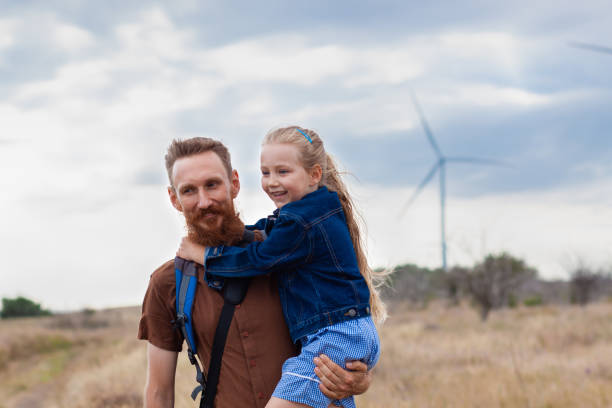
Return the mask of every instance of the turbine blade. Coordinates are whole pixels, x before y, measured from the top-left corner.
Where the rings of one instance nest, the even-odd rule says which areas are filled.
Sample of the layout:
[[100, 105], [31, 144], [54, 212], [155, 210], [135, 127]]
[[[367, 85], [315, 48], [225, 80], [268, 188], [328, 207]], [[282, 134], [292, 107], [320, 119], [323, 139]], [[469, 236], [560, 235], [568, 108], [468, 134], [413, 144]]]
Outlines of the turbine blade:
[[612, 54], [612, 48], [598, 45], [579, 42], [571, 42], [567, 44], [572, 47], [577, 48], [584, 49], [597, 52], [609, 54]]
[[491, 165], [505, 167], [513, 168], [516, 167], [504, 161], [493, 159], [482, 158], [476, 157], [470, 157], [454, 156], [444, 159], [448, 162], [471, 163], [478, 164]]
[[439, 160], [431, 169], [429, 172], [421, 182], [411, 197], [407, 202], [402, 208], [399, 213], [398, 218], [401, 218], [407, 209], [414, 201], [417, 197], [421, 191], [428, 183], [433, 177], [440, 166]]
[[419, 104], [413, 91], [411, 91], [410, 94], [414, 105], [421, 122], [423, 128], [428, 139], [438, 158], [442, 158], [443, 156], [437, 144], [436, 143], [432, 133]]

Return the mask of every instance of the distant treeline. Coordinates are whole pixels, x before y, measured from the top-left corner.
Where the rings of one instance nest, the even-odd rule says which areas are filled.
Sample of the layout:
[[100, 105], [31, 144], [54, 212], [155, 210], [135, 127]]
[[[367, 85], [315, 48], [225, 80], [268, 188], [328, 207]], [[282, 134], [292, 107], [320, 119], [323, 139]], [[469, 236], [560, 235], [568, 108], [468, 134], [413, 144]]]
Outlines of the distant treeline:
[[51, 312], [42, 308], [41, 305], [29, 299], [20, 296], [15, 298], [2, 298], [2, 309], [0, 312], [0, 318], [4, 319], [9, 318], [29, 317], [38, 316], [46, 316], [51, 315]]
[[[572, 303], [583, 305], [601, 299], [612, 300], [612, 271], [596, 270], [583, 265], [576, 266], [570, 273], [569, 280], [544, 280], [539, 278], [537, 270], [529, 265], [523, 260], [506, 253], [488, 255], [480, 262], [471, 267], [454, 267], [445, 272], [442, 268], [430, 269], [411, 264], [396, 266], [387, 277], [387, 283], [381, 287], [382, 297], [388, 302], [406, 301], [417, 307], [426, 307], [431, 300], [442, 299], [450, 306], [457, 305], [463, 300], [469, 300], [478, 310], [482, 319], [486, 319], [492, 310], [505, 307], [532, 306], [547, 304]], [[42, 308], [40, 304], [23, 297], [2, 299], [1, 319], [7, 318], [51, 315], [50, 311]], [[84, 315], [90, 315], [89, 310], [85, 308]]]
[[383, 298], [389, 302], [406, 301], [417, 307], [424, 307], [433, 299], [444, 299], [449, 306], [457, 305], [463, 299], [471, 301], [478, 310], [484, 321], [492, 310], [504, 307], [515, 307], [519, 305], [532, 306], [546, 304], [573, 303], [583, 305], [599, 299], [612, 299], [612, 272], [603, 270], [596, 270], [582, 265], [574, 268], [570, 273], [569, 280], [544, 280], [539, 278], [537, 270], [529, 265], [523, 260], [506, 253], [488, 255], [480, 262], [471, 267], [453, 267], [446, 272], [442, 269], [430, 269], [411, 264], [400, 265], [394, 268], [388, 277], [387, 284], [381, 288]]

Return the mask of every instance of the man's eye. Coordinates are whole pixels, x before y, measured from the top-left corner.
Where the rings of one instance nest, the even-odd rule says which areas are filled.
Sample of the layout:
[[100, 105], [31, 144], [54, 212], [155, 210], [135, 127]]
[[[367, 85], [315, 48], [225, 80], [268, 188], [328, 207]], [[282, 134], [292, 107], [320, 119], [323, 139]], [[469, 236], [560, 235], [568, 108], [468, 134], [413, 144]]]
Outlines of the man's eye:
[[193, 192], [193, 188], [185, 188], [181, 190], [181, 194], [188, 194], [192, 192]]
[[211, 182], [207, 183], [207, 188], [214, 188], [219, 184], [216, 182]]

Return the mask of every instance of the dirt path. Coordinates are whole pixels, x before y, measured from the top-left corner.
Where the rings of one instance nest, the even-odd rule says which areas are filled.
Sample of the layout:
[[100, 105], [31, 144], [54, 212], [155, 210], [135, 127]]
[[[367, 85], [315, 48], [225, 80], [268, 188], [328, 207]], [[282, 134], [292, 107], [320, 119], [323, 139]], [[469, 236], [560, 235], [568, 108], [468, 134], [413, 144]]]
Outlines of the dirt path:
[[[123, 377], [126, 371], [143, 372], [144, 347], [135, 338], [137, 310], [127, 309], [96, 313], [94, 317], [104, 324], [91, 328], [82, 326], [82, 315], [68, 316], [59, 316], [57, 320], [31, 320], [2, 322], [2, 335], [0, 339], [0, 350], [10, 357], [9, 363], [0, 368], [0, 408], [24, 408], [123, 407], [142, 406], [142, 387], [137, 383], [137, 390], [131, 393], [125, 392], [120, 400], [106, 401], [98, 400], [101, 395], [116, 395], [103, 388], [109, 384], [115, 389], [120, 389], [121, 383], [128, 383]], [[122, 369], [123, 360], [132, 361], [133, 369]], [[58, 328], [57, 321], [68, 326]], [[76, 319], [76, 323], [65, 320]]]

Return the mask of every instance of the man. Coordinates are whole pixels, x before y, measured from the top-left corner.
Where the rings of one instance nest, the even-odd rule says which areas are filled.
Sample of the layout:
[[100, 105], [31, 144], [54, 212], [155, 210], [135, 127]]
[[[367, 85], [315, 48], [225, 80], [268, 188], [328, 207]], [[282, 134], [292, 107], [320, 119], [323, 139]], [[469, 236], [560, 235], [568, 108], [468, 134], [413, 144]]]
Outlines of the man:
[[[282, 363], [298, 352], [289, 337], [282, 313], [275, 278], [270, 276], [252, 278], [245, 300], [236, 308], [227, 337], [215, 402], [216, 407], [264, 407], [269, 399], [280, 376]], [[208, 138], [195, 138], [182, 141], [172, 141], [165, 159], [170, 184], [168, 191], [172, 205], [185, 216], [190, 237], [203, 245], [240, 245], [243, 238], [244, 227], [235, 213], [233, 202], [240, 189], [238, 173], [232, 168], [229, 153], [222, 143]], [[147, 353], [148, 360], [147, 379], [145, 390], [145, 407], [173, 407], [175, 375], [178, 354], [181, 350], [183, 339], [172, 323], [176, 316], [174, 262], [169, 260], [152, 274], [143, 305], [138, 337], [149, 341]], [[194, 330], [196, 334], [198, 355], [204, 367], [208, 367], [214, 335], [224, 298], [217, 289], [223, 285], [222, 281], [205, 282], [201, 268], [198, 272], [198, 284], [193, 309]], [[369, 385], [370, 377], [364, 364], [357, 362], [346, 364], [352, 371], [346, 371], [323, 356], [316, 360], [316, 372], [321, 382], [321, 390], [330, 397], [336, 399], [364, 392]]]

